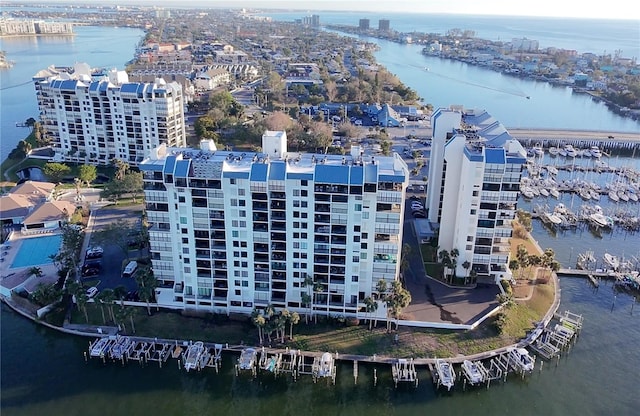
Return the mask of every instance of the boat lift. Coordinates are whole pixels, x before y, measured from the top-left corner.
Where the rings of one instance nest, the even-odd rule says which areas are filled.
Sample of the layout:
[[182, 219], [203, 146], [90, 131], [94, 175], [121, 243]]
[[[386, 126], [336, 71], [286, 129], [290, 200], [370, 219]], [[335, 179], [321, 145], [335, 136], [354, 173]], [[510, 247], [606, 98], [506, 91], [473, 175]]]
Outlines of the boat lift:
[[297, 378], [297, 371], [298, 361], [300, 358], [299, 350], [291, 349], [286, 352], [282, 356], [280, 368], [280, 372], [286, 373], [290, 373], [295, 382]]
[[408, 360], [406, 359], [397, 359], [392, 365], [392, 376], [396, 389], [399, 382], [404, 382], [413, 383], [416, 388], [418, 385], [418, 381], [417, 372], [412, 358]]
[[260, 370], [272, 373], [276, 377], [280, 371], [280, 368], [282, 364], [282, 354], [278, 352], [270, 354], [265, 351], [264, 346], [261, 351], [260, 356], [258, 362], [258, 366]]

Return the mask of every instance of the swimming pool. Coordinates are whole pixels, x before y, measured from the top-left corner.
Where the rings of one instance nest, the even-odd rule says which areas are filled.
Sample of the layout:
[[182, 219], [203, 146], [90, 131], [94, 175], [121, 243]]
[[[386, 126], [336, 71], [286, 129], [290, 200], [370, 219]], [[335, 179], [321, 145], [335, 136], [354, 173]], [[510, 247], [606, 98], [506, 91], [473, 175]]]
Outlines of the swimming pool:
[[62, 236], [60, 235], [50, 235], [46, 236], [42, 236], [29, 238], [22, 240], [15, 257], [10, 268], [28, 267], [52, 263], [52, 261], [49, 257], [50, 255], [58, 253], [61, 246]]

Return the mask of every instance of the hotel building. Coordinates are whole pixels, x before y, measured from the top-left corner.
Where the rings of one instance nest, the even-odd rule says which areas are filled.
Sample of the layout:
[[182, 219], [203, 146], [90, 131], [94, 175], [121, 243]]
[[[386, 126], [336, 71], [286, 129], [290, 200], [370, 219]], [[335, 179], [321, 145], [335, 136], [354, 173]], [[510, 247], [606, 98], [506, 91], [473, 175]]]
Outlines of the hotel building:
[[[399, 277], [405, 194], [409, 176], [407, 165], [398, 154], [387, 157], [363, 155], [359, 147], [354, 145], [350, 155], [332, 155], [288, 153], [286, 132], [266, 131], [262, 138], [262, 153], [217, 151], [211, 142], [203, 141], [200, 149], [171, 148], [162, 145], [138, 166], [143, 173], [153, 270], [158, 282], [156, 297], [161, 306], [179, 309], [192, 309], [223, 313], [250, 313], [254, 308], [268, 305], [306, 312], [312, 308], [315, 314], [354, 316], [363, 308], [363, 300], [375, 292], [379, 279], [390, 283]], [[312, 306], [305, 303], [307, 296], [311, 298]]]
[[512, 222], [516, 217], [517, 204], [521, 175], [526, 159], [526, 152], [519, 142], [510, 136], [502, 124], [485, 111], [452, 107], [448, 109], [437, 109], [432, 116], [432, 142], [427, 200], [428, 220], [439, 224], [438, 244], [441, 250], [457, 249], [459, 253], [455, 272], [457, 276], [465, 276], [469, 273], [462, 266], [466, 260], [477, 274], [478, 282], [497, 283], [502, 279], [511, 279], [511, 273], [508, 267]]
[[129, 82], [126, 72], [113, 69], [106, 74], [95, 75], [87, 64], [77, 64], [72, 68], [60, 68], [50, 67], [37, 73], [33, 78], [40, 114], [40, 119], [46, 135], [51, 140], [55, 154], [54, 160], [106, 165], [116, 158], [135, 166], [149, 154], [150, 150], [162, 144], [170, 146], [185, 146], [184, 100], [181, 86], [175, 82], [168, 83], [159, 78], [153, 83]]

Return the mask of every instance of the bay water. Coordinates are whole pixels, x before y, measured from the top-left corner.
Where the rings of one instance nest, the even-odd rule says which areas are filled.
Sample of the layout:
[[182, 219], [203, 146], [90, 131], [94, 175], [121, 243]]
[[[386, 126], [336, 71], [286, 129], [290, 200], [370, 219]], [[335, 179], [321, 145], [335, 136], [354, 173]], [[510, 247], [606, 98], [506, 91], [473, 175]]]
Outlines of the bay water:
[[[639, 311], [630, 296], [618, 294], [606, 282], [595, 292], [584, 279], [562, 277], [562, 309], [585, 315], [585, 325], [577, 344], [557, 364], [547, 361], [543, 369], [522, 380], [512, 375], [505, 384], [495, 382], [491, 388], [446, 393], [436, 392], [425, 368], [419, 368], [420, 385], [416, 388], [404, 386], [394, 389], [389, 368], [378, 367], [378, 386], [373, 386], [373, 366], [363, 366], [355, 386], [350, 365], [340, 365], [335, 387], [302, 378], [295, 383], [289, 380], [257, 377], [256, 381], [234, 376], [233, 365], [237, 356], [225, 355], [221, 372], [184, 373], [179, 371], [175, 361], [161, 369], [156, 366], [120, 365], [84, 362], [83, 353], [88, 347], [88, 339], [61, 334], [32, 323], [2, 305], [0, 325], [1, 410], [3, 415], [81, 415], [125, 414], [129, 415], [238, 414], [286, 415], [304, 413], [310, 415], [417, 415], [435, 411], [445, 414], [548, 415], [634, 415], [640, 403], [637, 391], [640, 384], [640, 354], [636, 353], [640, 340]], [[131, 57], [143, 33], [134, 29], [90, 27], [78, 27], [74, 38], [2, 39], [1, 47], [16, 64], [13, 69], [3, 72], [0, 81], [1, 144], [3, 157], [25, 134], [25, 130], [16, 128], [14, 123], [38, 116], [31, 76], [51, 64], [71, 65], [78, 60], [96, 67], [122, 67]], [[637, 235], [615, 234], [600, 239], [588, 233], [577, 235], [553, 235], [534, 221], [534, 236], [544, 248], [553, 247], [564, 266], [569, 266], [579, 251], [596, 244], [627, 253], [640, 246]], [[550, 118], [571, 120], [574, 107], [570, 105], [555, 114], [530, 112], [538, 128], [549, 127]], [[601, 105], [596, 117], [607, 120], [605, 128], [615, 132], [629, 129], [628, 120], [613, 117]], [[402, 45], [383, 42], [377, 56], [393, 61], [395, 56], [409, 57]], [[509, 126], [493, 108], [500, 101], [487, 92], [482, 106]], [[453, 88], [439, 98], [420, 92], [426, 101], [454, 103], [446, 98]], [[424, 72], [420, 76], [400, 77], [409, 87], [423, 82]], [[590, 103], [581, 103], [575, 94], [569, 94], [568, 103], [578, 103], [581, 110]], [[470, 97], [468, 85], [458, 83], [462, 98]], [[465, 72], [455, 73], [456, 65], [446, 75], [465, 80]], [[542, 88], [540, 95], [553, 94], [555, 90]], [[520, 117], [512, 113], [514, 123]], [[414, 67], [426, 66], [419, 62]]]

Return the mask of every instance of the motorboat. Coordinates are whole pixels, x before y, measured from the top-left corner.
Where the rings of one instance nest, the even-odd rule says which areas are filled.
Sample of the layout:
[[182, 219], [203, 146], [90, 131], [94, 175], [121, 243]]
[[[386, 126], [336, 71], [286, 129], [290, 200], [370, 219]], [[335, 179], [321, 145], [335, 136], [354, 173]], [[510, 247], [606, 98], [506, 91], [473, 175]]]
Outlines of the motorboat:
[[477, 362], [473, 362], [469, 360], [464, 360], [461, 368], [470, 384], [473, 385], [481, 383], [484, 381], [485, 377], [481, 369], [481, 364]]
[[579, 196], [584, 200], [589, 200], [591, 199], [591, 195], [588, 189], [583, 188], [578, 191]]
[[550, 195], [558, 199], [560, 198], [560, 193], [557, 188], [550, 188], [549, 191]]
[[597, 145], [592, 145], [589, 150], [591, 154], [592, 157], [596, 158], [600, 158], [602, 155], [602, 153]]
[[553, 146], [551, 147], [549, 147], [548, 151], [551, 156], [557, 156], [559, 153], [559, 149], [557, 147]]
[[619, 202], [620, 200], [620, 199], [616, 191], [614, 190], [610, 190], [608, 194], [609, 199], [614, 202]]
[[535, 195], [534, 194], [531, 187], [522, 187], [521, 190], [522, 195], [526, 198], [529, 199], [533, 199]]
[[615, 256], [609, 253], [605, 253], [603, 257], [604, 262], [609, 266], [615, 271], [616, 270], [620, 267], [620, 262], [617, 256]]
[[334, 359], [332, 354], [328, 352], [322, 353], [317, 371], [317, 377], [333, 377], [335, 370]]
[[512, 361], [521, 371], [525, 372], [529, 372], [533, 371], [534, 367], [534, 361], [525, 348], [511, 348], [509, 351], [509, 356]]
[[628, 202], [630, 198], [626, 192], [627, 191], [622, 190], [618, 190], [617, 193], [618, 196], [620, 200], [624, 202]]
[[109, 354], [112, 359], [117, 360], [122, 359], [131, 347], [132, 347], [133, 343], [129, 337], [121, 337], [119, 336], [109, 350]]
[[455, 382], [455, 374], [452, 364], [442, 359], [437, 359], [435, 365], [437, 375], [439, 382], [439, 384], [447, 388], [448, 392], [454, 386]]
[[574, 147], [570, 144], [567, 144], [564, 149], [565, 153], [566, 153], [566, 157], [573, 158], [574, 158], [577, 156], [577, 152]]
[[201, 358], [205, 351], [204, 345], [202, 341], [198, 341], [188, 346], [185, 356], [184, 364], [184, 368], [187, 372], [191, 370], [195, 370], [199, 368]]
[[549, 190], [548, 190], [545, 188], [539, 188], [540, 195], [546, 197], [548, 197], [550, 195]]
[[238, 359], [238, 370], [253, 370], [255, 366], [257, 355], [257, 351], [253, 348], [247, 348], [243, 349], [239, 358]]
[[563, 222], [561, 217], [554, 213], [545, 212], [544, 214], [543, 212], [542, 218], [543, 222], [556, 226], [559, 225]]
[[541, 156], [544, 154], [544, 150], [543, 149], [542, 144], [537, 144], [532, 148], [533, 152], [536, 156]]
[[590, 189], [589, 192], [591, 199], [598, 201], [600, 200], [600, 193], [597, 191], [593, 189]]
[[589, 215], [588, 219], [591, 224], [597, 227], [600, 227], [607, 228], [612, 226], [610, 219], [608, 217], [601, 213], [596, 212]]
[[554, 175], [558, 175], [558, 169], [554, 166], [549, 165], [548, 167], [547, 165], [547, 170], [549, 174]]
[[97, 340], [91, 345], [90, 352], [90, 357], [103, 357], [107, 351], [110, 345], [111, 340], [107, 337], [104, 337]]

